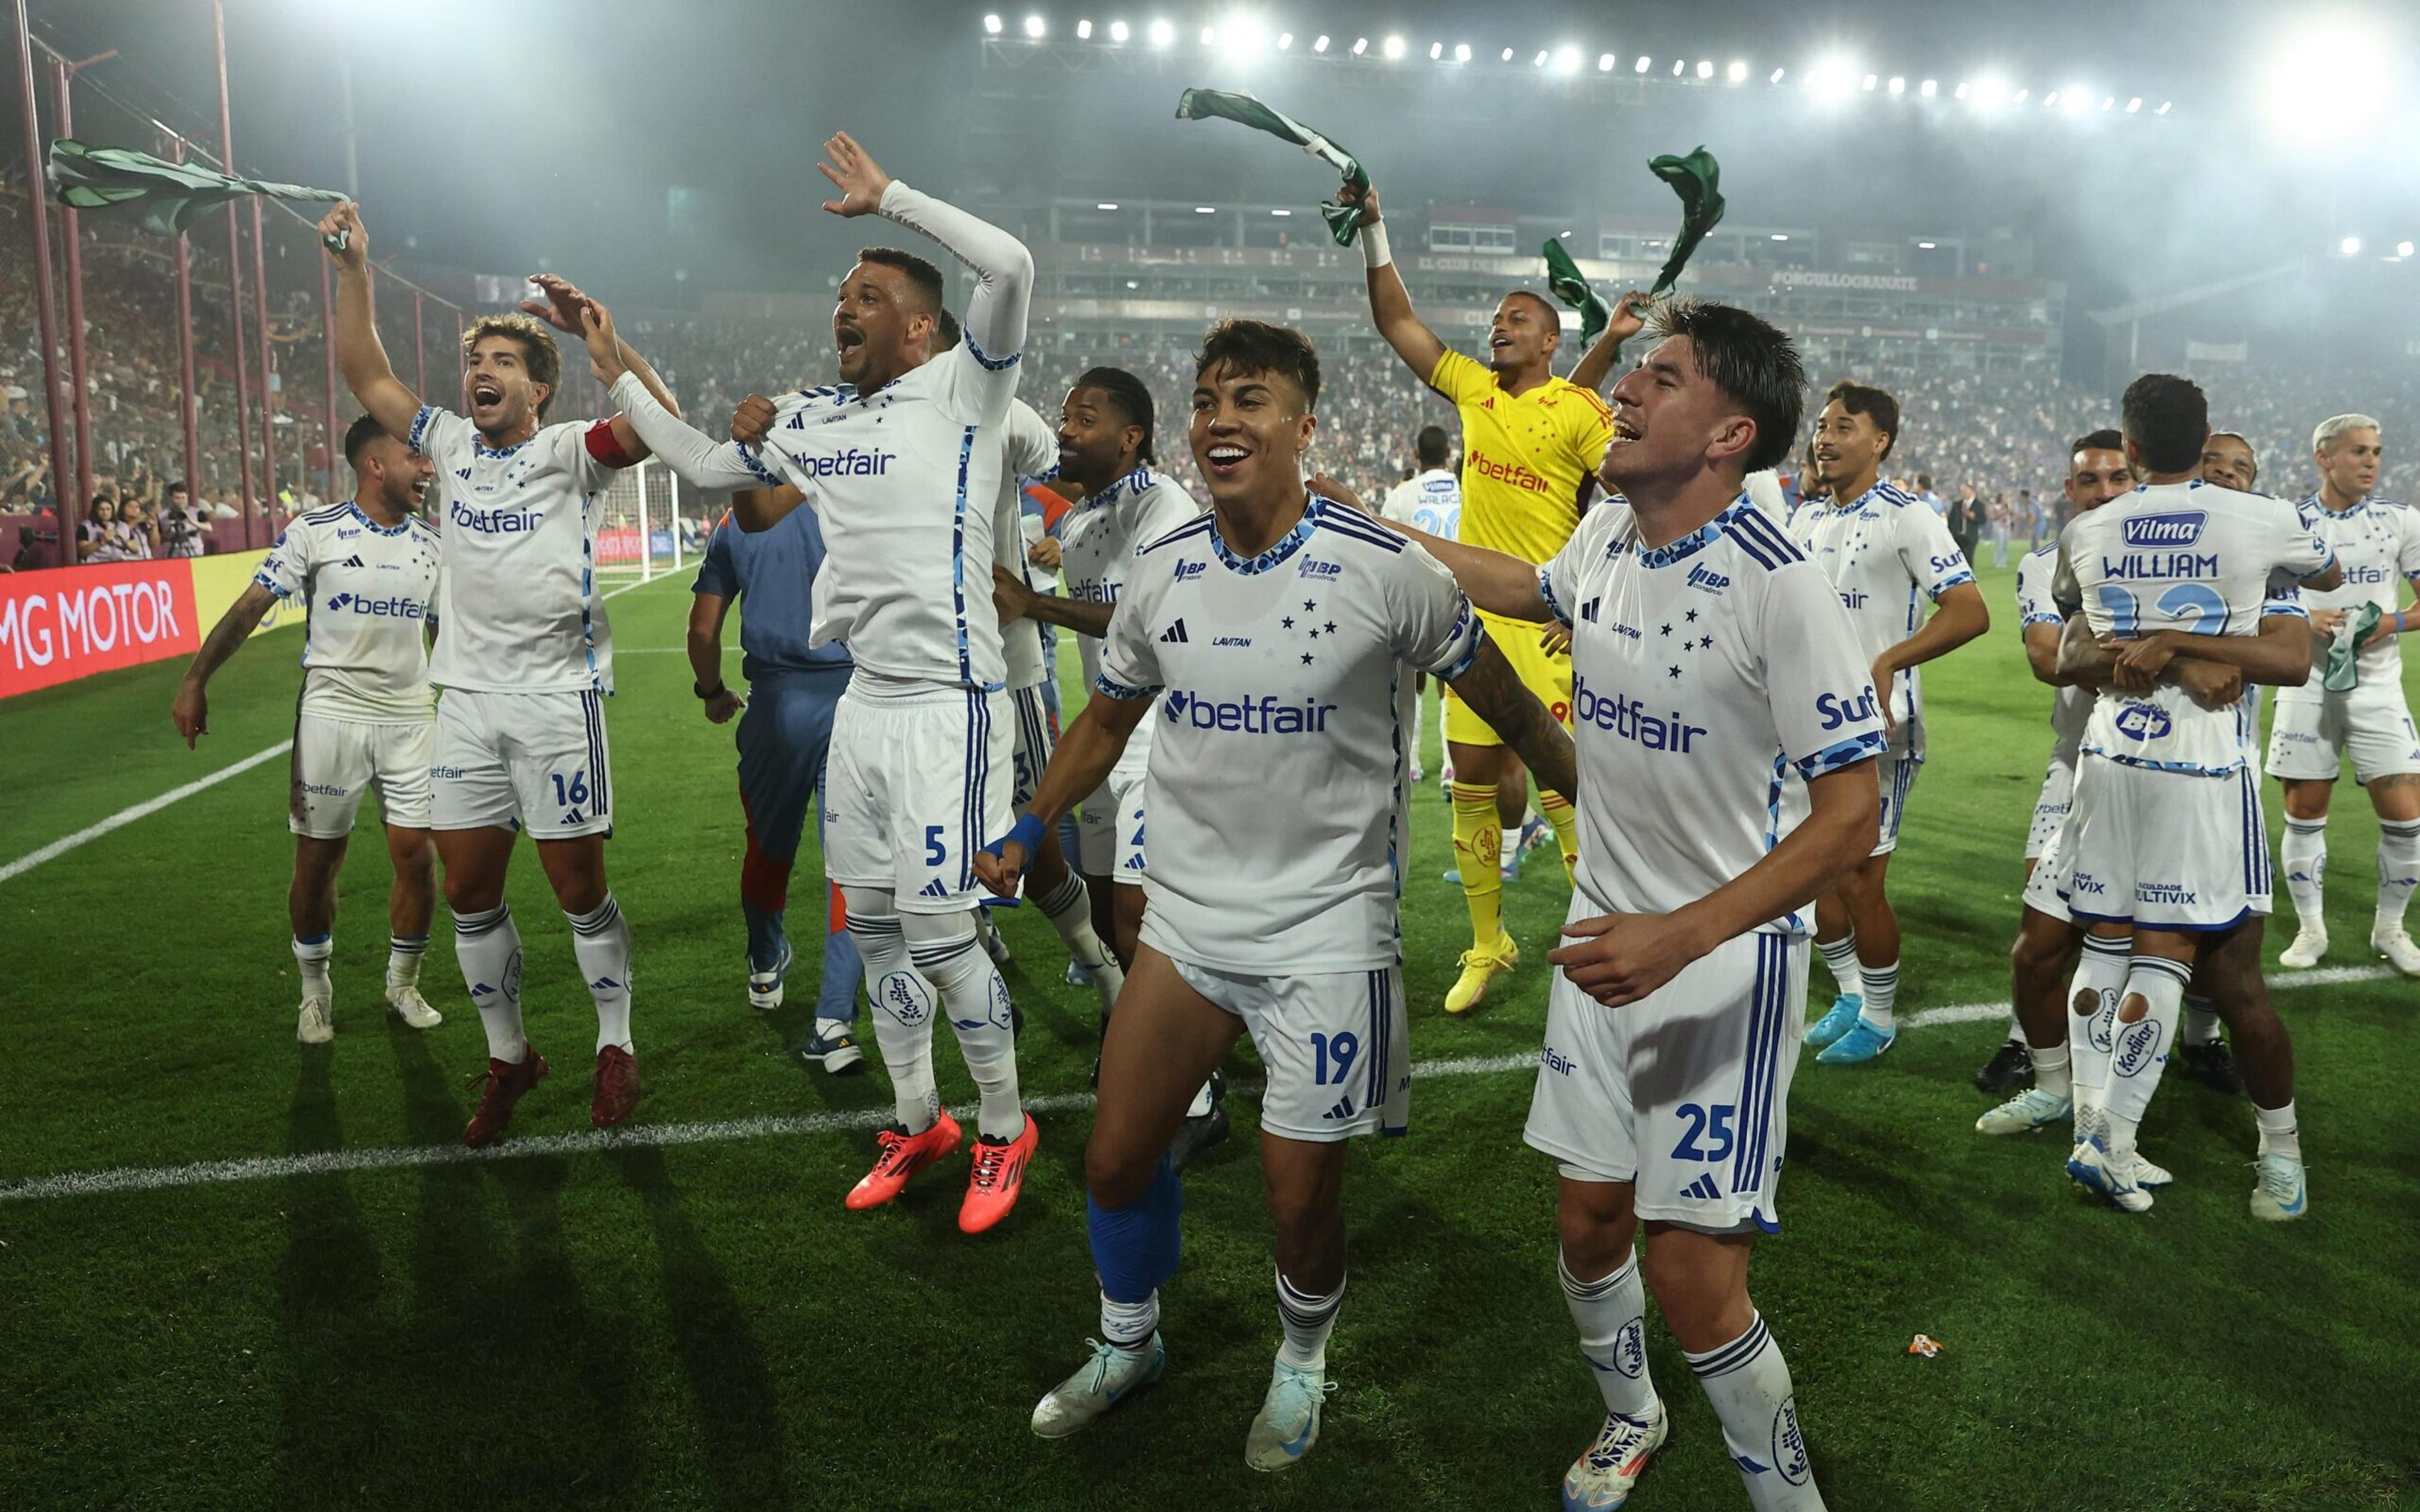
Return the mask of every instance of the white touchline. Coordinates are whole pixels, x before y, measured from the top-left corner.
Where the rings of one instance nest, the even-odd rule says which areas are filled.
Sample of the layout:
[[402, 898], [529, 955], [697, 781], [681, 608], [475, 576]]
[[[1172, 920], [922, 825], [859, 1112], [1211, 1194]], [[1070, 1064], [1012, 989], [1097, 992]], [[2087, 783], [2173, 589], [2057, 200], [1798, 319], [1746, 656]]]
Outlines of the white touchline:
[[[312, 1176], [426, 1167], [549, 1155], [591, 1154], [621, 1149], [661, 1148], [784, 1135], [798, 1136], [871, 1131], [894, 1122], [889, 1109], [870, 1109], [702, 1122], [635, 1125], [611, 1131], [517, 1137], [474, 1150], [456, 1144], [369, 1148], [197, 1163], [165, 1167], [119, 1167], [0, 1181], [0, 1203]], [[1422, 1060], [1412, 1065], [1415, 1079], [1496, 1074], [1530, 1069], [1538, 1063], [1537, 1053]], [[2283, 974], [2268, 983], [2273, 991], [2379, 980], [2395, 975], [2384, 966], [2356, 966]], [[1944, 1006], [1908, 1016], [1904, 1027], [2005, 1020], [2008, 1004], [1976, 1004]], [[1033, 1113], [1081, 1112], [1095, 1105], [1093, 1092], [1030, 1097], [1024, 1105]], [[1259, 1091], [1256, 1084], [1235, 1083], [1229, 1090], [1247, 1097]], [[956, 1119], [971, 1119], [975, 1108], [970, 1104], [950, 1110]]]
[[0, 867], [0, 882], [5, 882], [104, 835], [290, 751], [292, 743], [288, 739], [197, 779], [123, 810]]

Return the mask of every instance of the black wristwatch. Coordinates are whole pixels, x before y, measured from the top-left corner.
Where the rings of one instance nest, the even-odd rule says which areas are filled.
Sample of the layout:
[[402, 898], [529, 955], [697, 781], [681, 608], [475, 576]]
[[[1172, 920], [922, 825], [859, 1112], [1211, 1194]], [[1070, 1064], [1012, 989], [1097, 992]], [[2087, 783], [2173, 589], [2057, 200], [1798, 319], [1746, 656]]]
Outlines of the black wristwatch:
[[723, 694], [727, 689], [722, 680], [719, 679], [712, 688], [707, 688], [693, 682], [693, 693], [702, 701], [709, 701]]

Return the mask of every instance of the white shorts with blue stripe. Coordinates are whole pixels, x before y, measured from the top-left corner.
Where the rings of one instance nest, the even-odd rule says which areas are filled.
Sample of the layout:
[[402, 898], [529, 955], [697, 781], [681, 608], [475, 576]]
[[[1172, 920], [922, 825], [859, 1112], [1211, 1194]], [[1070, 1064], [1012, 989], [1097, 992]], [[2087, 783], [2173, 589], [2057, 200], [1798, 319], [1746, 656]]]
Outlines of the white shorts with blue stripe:
[[975, 878], [971, 856], [1008, 833], [1014, 738], [1009, 698], [1002, 692], [898, 682], [872, 676], [861, 666], [835, 706], [823, 798], [825, 871], [834, 884], [891, 890], [901, 913], [948, 914], [974, 907], [987, 894]]
[[[1724, 942], [1646, 999], [1617, 1010], [1604, 1009], [1558, 972], [1551, 985], [1544, 1046], [1525, 1141], [1555, 1158], [1572, 1180], [1633, 1185], [1637, 1215], [1710, 1232], [1778, 1228], [1776, 1192], [1786, 1142], [1786, 1105], [1801, 1034], [1809, 954], [1805, 937], [1757, 932]], [[1571, 917], [1585, 918], [1596, 911], [1577, 895]]]
[[1013, 770], [1012, 808], [1020, 814], [1031, 805], [1056, 747], [1056, 720], [1047, 706], [1040, 685], [1007, 689], [1005, 697], [1013, 727]]
[[514, 693], [454, 688], [440, 699], [430, 773], [429, 825], [434, 829], [518, 828], [539, 840], [561, 840], [613, 831], [613, 787], [603, 694], [592, 691]]
[[1265, 1133], [1306, 1142], [1333, 1142], [1368, 1132], [1401, 1135], [1406, 1129], [1410, 1081], [1406, 1019], [1400, 963], [1364, 971], [1255, 977], [1171, 958], [1181, 979], [1215, 1006], [1241, 1019], [1267, 1072], [1260, 1120]]
[[2139, 928], [2191, 933], [2222, 931], [2271, 911], [2273, 881], [2258, 779], [2247, 765], [2224, 776], [2174, 772], [2124, 764], [2087, 751], [2081, 759], [2072, 808], [2056, 839], [2056, 860], [2037, 863], [2037, 875], [2055, 866], [2055, 885], [2076, 923], [2128, 922]]

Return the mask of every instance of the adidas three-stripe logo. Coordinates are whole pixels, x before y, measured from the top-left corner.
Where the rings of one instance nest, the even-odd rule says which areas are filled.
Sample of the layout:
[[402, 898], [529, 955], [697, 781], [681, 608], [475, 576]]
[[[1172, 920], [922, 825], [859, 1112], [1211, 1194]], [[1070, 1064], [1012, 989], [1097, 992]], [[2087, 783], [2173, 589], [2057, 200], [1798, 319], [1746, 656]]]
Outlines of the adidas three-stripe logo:
[[1703, 1173], [1680, 1194], [1683, 1197], [1695, 1200], [1721, 1200], [1722, 1194], [1714, 1180], [1712, 1173]]
[[943, 898], [949, 896], [949, 890], [943, 884], [939, 878], [936, 877], [925, 885], [920, 891], [919, 896], [930, 898]]
[[1354, 1104], [1352, 1096], [1348, 1093], [1326, 1113], [1322, 1116], [1324, 1120], [1337, 1120], [1352, 1118], [1354, 1111]]
[[1156, 639], [1162, 643], [1190, 643], [1184, 622], [1181, 618], [1176, 621]]

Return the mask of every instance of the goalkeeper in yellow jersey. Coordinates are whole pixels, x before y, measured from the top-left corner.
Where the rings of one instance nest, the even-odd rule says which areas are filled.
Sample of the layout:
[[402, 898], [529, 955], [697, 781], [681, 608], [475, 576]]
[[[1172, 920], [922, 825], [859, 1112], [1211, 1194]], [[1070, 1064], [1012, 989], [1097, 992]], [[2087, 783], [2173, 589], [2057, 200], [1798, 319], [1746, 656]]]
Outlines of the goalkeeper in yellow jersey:
[[[1463, 436], [1461, 541], [1543, 564], [1556, 555], [1573, 534], [1611, 435], [1612, 412], [1594, 392], [1553, 376], [1550, 365], [1560, 337], [1559, 313], [1544, 296], [1522, 289], [1505, 295], [1493, 315], [1485, 363], [1450, 349], [1418, 316], [1391, 259], [1376, 192], [1357, 192], [1349, 181], [1340, 193], [1342, 203], [1361, 205], [1360, 236], [1374, 323], [1386, 340], [1424, 383], [1457, 407]], [[1444, 1006], [1453, 1014], [1477, 1006], [1494, 977], [1517, 964], [1518, 949], [1502, 927], [1497, 784], [1515, 759], [1494, 730], [1449, 691], [1444, 702], [1445, 732], [1452, 771], [1453, 847], [1473, 927], [1473, 944]], [[1537, 627], [1489, 619], [1491, 636], [1521, 679], [1556, 717], [1569, 725], [1573, 689], [1569, 652], [1542, 649]], [[1537, 807], [1554, 827], [1568, 873], [1576, 859], [1574, 812], [1563, 797], [1540, 790]]]

